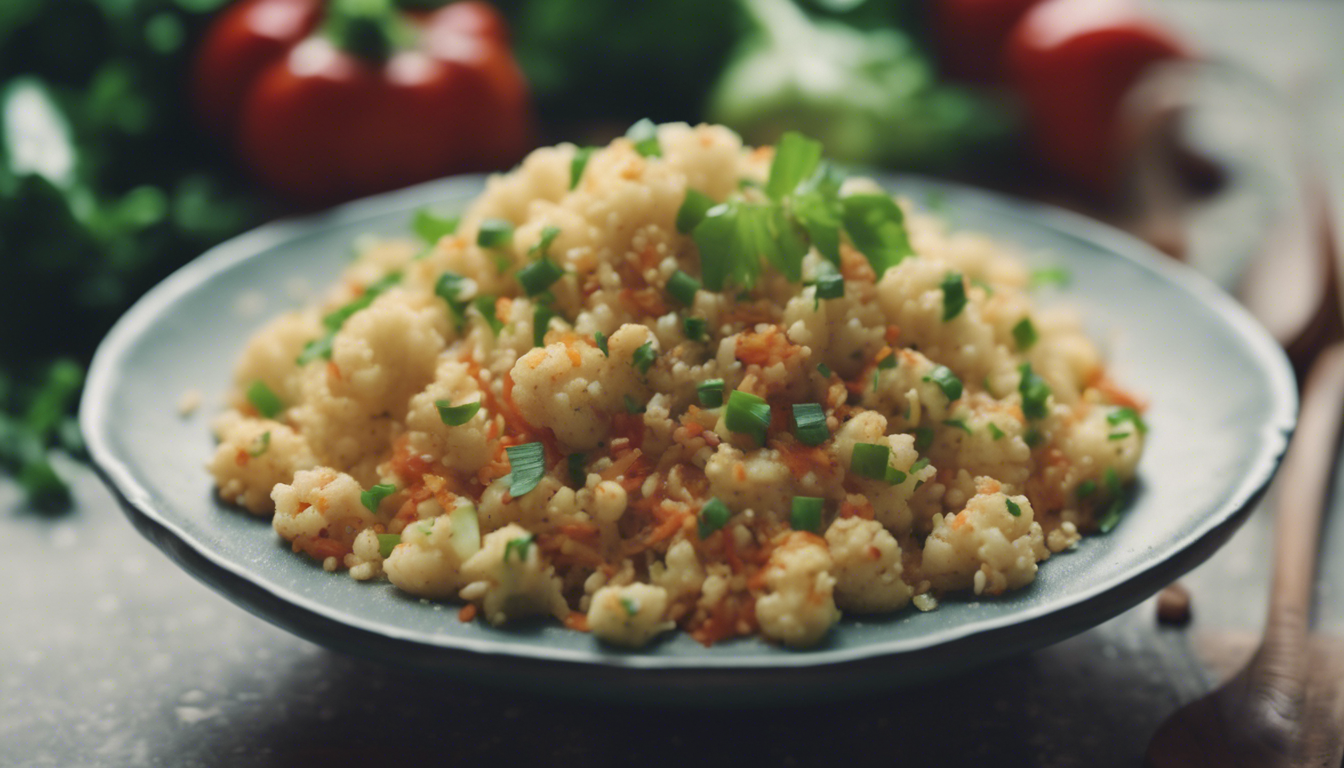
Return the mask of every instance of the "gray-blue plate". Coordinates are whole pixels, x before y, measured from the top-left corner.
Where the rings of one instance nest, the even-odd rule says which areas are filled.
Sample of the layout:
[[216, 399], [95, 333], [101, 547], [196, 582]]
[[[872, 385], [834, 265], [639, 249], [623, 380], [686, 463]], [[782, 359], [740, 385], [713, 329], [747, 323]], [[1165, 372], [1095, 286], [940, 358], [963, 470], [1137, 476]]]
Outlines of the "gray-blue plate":
[[[862, 693], [946, 674], [1062, 639], [1125, 611], [1208, 557], [1240, 524], [1275, 472], [1295, 421], [1295, 384], [1283, 353], [1240, 307], [1202, 278], [1116, 231], [1064, 212], [927, 180], [894, 176], [883, 183], [917, 201], [941, 194], [958, 227], [984, 232], [1017, 248], [1033, 267], [1059, 266], [1073, 274], [1067, 288], [1040, 290], [1042, 302], [1074, 304], [1103, 350], [1114, 378], [1150, 400], [1149, 432], [1136, 498], [1118, 527], [1044, 563], [1033, 585], [995, 600], [951, 599], [929, 614], [910, 609], [886, 618], [845, 618], [819, 648], [791, 652], [753, 639], [705, 648], [680, 633], [638, 652], [619, 651], [551, 622], [504, 629], [457, 621], [455, 607], [408, 599], [384, 582], [371, 584], [328, 573], [282, 546], [267, 523], [219, 503], [204, 465], [213, 449], [208, 412], [182, 418], [174, 405], [186, 389], [222, 392], [244, 342], [266, 317], [295, 305], [291, 287], [297, 278], [321, 289], [348, 263], [352, 240], [363, 233], [404, 234], [416, 207], [462, 205], [482, 188], [481, 178], [463, 176], [372, 198], [313, 217], [270, 224], [219, 246], [176, 273], [142, 298], [111, 331], [93, 361], [79, 415], [91, 456], [138, 529], [193, 575], [254, 614], [316, 642], [336, 649], [478, 681], [556, 693], [627, 700], [726, 704], [736, 702], [781, 703]], [[248, 296], [263, 303], [261, 313], [239, 313]]]

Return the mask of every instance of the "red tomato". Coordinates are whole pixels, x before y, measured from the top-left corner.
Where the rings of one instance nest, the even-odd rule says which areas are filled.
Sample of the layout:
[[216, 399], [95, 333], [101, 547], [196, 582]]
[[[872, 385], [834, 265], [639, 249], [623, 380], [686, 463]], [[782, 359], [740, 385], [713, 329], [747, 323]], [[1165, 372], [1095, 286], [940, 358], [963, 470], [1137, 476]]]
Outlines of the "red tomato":
[[941, 66], [946, 73], [954, 78], [987, 85], [994, 84], [1006, 79], [1003, 69], [1003, 51], [1005, 43], [1018, 20], [1033, 6], [1042, 0], [936, 0], [931, 7], [932, 20]]
[[332, 15], [341, 13], [342, 0], [243, 0], [215, 20], [200, 48], [195, 69], [195, 100], [202, 119], [217, 132], [234, 137], [246, 167], [269, 186], [300, 202], [326, 204], [454, 173], [502, 168], [518, 160], [531, 144], [531, 110], [525, 82], [508, 48], [506, 24], [488, 4], [466, 0], [429, 13], [401, 14], [385, 3], [386, 13], [347, 38], [332, 33]]
[[1187, 56], [1184, 47], [1168, 32], [1143, 16], [1124, 0], [1049, 0], [1031, 9], [1014, 29], [1005, 54], [1013, 85], [1021, 98], [1032, 142], [1041, 160], [1054, 171], [1103, 194], [1114, 189], [1119, 173], [1119, 117], [1123, 100], [1147, 69], [1157, 63]]

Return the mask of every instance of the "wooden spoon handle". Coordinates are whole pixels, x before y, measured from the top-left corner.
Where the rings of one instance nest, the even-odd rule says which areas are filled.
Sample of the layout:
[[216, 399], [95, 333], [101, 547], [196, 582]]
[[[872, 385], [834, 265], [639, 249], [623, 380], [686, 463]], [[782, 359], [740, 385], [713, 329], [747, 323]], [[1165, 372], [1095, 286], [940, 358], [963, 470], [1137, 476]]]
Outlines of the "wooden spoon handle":
[[[1344, 405], [1344, 343], [1335, 343], [1322, 351], [1311, 368], [1304, 391], [1298, 426], [1277, 484], [1274, 569], [1265, 637], [1260, 653], [1260, 665], [1270, 678], [1286, 677], [1301, 684], [1305, 642], [1311, 608], [1320, 530], [1326, 503], [1330, 478], [1339, 455], [1337, 450]], [[1297, 697], [1301, 690], [1281, 691]]]

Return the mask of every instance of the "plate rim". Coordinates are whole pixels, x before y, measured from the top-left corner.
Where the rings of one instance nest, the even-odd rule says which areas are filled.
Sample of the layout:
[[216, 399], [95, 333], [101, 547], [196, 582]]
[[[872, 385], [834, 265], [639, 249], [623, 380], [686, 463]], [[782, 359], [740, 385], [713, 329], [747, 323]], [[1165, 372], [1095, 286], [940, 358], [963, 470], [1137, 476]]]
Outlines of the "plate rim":
[[[1095, 612], [1099, 600], [1136, 584], [1168, 583], [1209, 557], [1243, 521], [1276, 474], [1296, 423], [1298, 400], [1295, 379], [1284, 352], [1246, 310], [1200, 273], [1171, 261], [1142, 242], [1101, 222], [1056, 207], [964, 185], [910, 174], [871, 173], [871, 177], [888, 190], [912, 183], [975, 198], [1002, 212], [1090, 242], [1179, 287], [1217, 314], [1262, 365], [1273, 401], [1273, 412], [1267, 413], [1253, 464], [1223, 502], [1160, 559], [1044, 604], [927, 633], [849, 648], [824, 648], [757, 656], [673, 656], [513, 644], [499, 639], [436, 635], [391, 626], [307, 597], [280, 586], [210, 548], [150, 504], [150, 493], [110, 444], [108, 411], [119, 362], [162, 311], [215, 275], [318, 228], [354, 222], [428, 204], [459, 189], [480, 188], [487, 176], [476, 174], [449, 177], [347, 203], [322, 212], [275, 220], [219, 244], [187, 263], [147, 292], [117, 321], [100, 344], [90, 365], [78, 416], [92, 464], [138, 531], [195, 577], [264, 619], [319, 642], [322, 638], [264, 610], [218, 585], [220, 575], [236, 578], [313, 617], [383, 641], [412, 644], [423, 650], [560, 663], [582, 669], [602, 668], [651, 672], [673, 671], [726, 673], [839, 666], [904, 656], [961, 644], [971, 638], [1013, 633], [1056, 617], [1073, 617]], [[1151, 595], [1146, 586], [1136, 598], [1108, 601], [1105, 619], [1118, 614]]]

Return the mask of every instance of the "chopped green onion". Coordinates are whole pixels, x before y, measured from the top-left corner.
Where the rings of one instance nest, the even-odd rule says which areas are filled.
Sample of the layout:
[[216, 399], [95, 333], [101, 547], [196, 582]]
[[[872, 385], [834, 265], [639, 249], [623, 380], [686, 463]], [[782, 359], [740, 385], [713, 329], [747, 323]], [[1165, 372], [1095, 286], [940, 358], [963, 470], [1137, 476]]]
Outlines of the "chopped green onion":
[[542, 442], [531, 442], [522, 445], [510, 446], [506, 448], [511, 470], [507, 477], [510, 495], [516, 499], [535, 489], [545, 472], [545, 452]]
[[631, 126], [625, 136], [633, 142], [635, 150], [644, 157], [662, 157], [662, 152], [657, 135], [656, 125], [650, 120], [646, 118], [640, 120]]
[[793, 405], [792, 412], [796, 438], [805, 445], [813, 446], [822, 445], [830, 436], [827, 420], [823, 407], [817, 403], [801, 403]]
[[587, 475], [585, 468], [586, 458], [583, 453], [573, 453], [568, 456], [567, 465], [571, 480], [574, 485], [580, 488], [584, 487], [586, 483]]
[[577, 147], [571, 161], [570, 170], [570, 184], [569, 189], [575, 189], [581, 179], [588, 162], [596, 148], [589, 146]]
[[960, 429], [968, 434], [972, 434], [972, 430], [963, 420], [955, 419], [947, 419], [942, 422], [943, 425]]
[[960, 272], [950, 271], [944, 278], [941, 284], [944, 308], [942, 318], [944, 322], [953, 319], [962, 312], [967, 302], [964, 279]]
[[886, 480], [886, 472], [891, 449], [888, 445], [864, 443], [856, 443], [853, 448], [850, 466], [850, 471], [859, 476], [877, 480]]
[[622, 596], [619, 600], [628, 617], [634, 617], [638, 615], [640, 608], [638, 601], [629, 597]]
[[929, 375], [924, 377], [922, 381], [935, 383], [939, 387], [950, 402], [959, 399], [963, 393], [963, 384], [948, 367], [939, 364], [931, 371]]
[[511, 539], [505, 545], [502, 560], [505, 564], [509, 562], [511, 552], [516, 555], [516, 559], [520, 564], [526, 562], [529, 550], [535, 539], [534, 534], [527, 534], [527, 535]]
[[285, 410], [285, 406], [279, 397], [262, 380], [256, 380], [251, 384], [246, 393], [246, 397], [249, 403], [265, 418], [272, 419]]
[[1030, 286], [1034, 288], [1045, 286], [1067, 286], [1071, 280], [1071, 275], [1068, 270], [1056, 267], [1054, 268], [1045, 268], [1033, 271], [1030, 277]]
[[380, 504], [384, 499], [397, 491], [396, 485], [390, 484], [378, 484], [373, 486], [369, 489], [361, 493], [361, 502], [369, 511], [376, 514]]
[[399, 272], [393, 272], [388, 274], [366, 287], [362, 295], [324, 317], [322, 322], [331, 331], [339, 330], [350, 316], [370, 306], [377, 297], [399, 283], [403, 274]]
[[822, 144], [794, 131], [790, 131], [783, 134], [776, 146], [765, 190], [768, 196], [777, 201], [794, 192], [798, 185], [813, 174], [821, 160]]
[[1140, 435], [1146, 434], [1147, 430], [1146, 424], [1140, 415], [1134, 409], [1127, 407], [1122, 407], [1116, 409], [1106, 416], [1108, 424], [1116, 426], [1126, 422], [1132, 423]]
[[330, 359], [333, 351], [335, 332], [331, 331], [322, 337], [308, 342], [304, 346], [295, 361], [296, 365], [302, 366], [318, 359]]
[[1123, 488], [1117, 472], [1113, 467], [1107, 467], [1103, 476], [1106, 491], [1109, 498], [1116, 498], [1121, 495]]
[[703, 341], [707, 330], [707, 322], [704, 318], [692, 317], [685, 317], [683, 323], [684, 333], [688, 340], [693, 341]]
[[645, 413], [647, 409], [647, 405], [642, 405], [627, 394], [623, 396], [623, 401], [626, 412], [633, 415]]
[[711, 379], [697, 384], [697, 398], [703, 408], [717, 408], [723, 405], [725, 384], [723, 379]]
[[832, 370], [826, 364], [822, 363], [823, 364], [818, 364], [817, 369], [820, 374], [824, 377], [828, 379], [833, 375]]
[[248, 450], [247, 454], [254, 458], [259, 457], [266, 453], [269, 448], [271, 437], [271, 433], [268, 429], [260, 437], [258, 441], [258, 447], [254, 450]]
[[699, 538], [703, 540], [716, 531], [724, 527], [731, 516], [731, 512], [727, 506], [717, 498], [712, 498], [703, 505], [698, 516], [698, 530]]
[[543, 228], [540, 239], [529, 251], [529, 256], [537, 256], [546, 257], [550, 247], [554, 241], [561, 233], [560, 227], [549, 225]]
[[881, 370], [895, 369], [898, 363], [897, 357], [894, 352], [884, 357], [878, 361], [876, 367]]
[[983, 280], [975, 278], [970, 281], [972, 285], [980, 288], [985, 292], [986, 296], [992, 297], [995, 292], [992, 286]]
[[597, 347], [605, 357], [609, 357], [608, 338], [605, 334], [598, 330], [594, 335], [595, 342]]
[[758, 445], [764, 445], [771, 418], [771, 408], [763, 398], [736, 389], [729, 395], [725, 417], [725, 424], [730, 431], [751, 435]]
[[867, 258], [880, 280], [886, 270], [914, 253], [910, 245], [902, 211], [887, 194], [860, 194], [841, 198], [844, 228], [854, 245]]
[[1121, 518], [1123, 510], [1123, 501], [1118, 499], [1110, 503], [1098, 524], [1098, 531], [1103, 534], [1111, 532], [1116, 526]]
[[913, 475], [918, 473], [928, 466], [930, 462], [928, 458], [920, 458], [909, 468], [909, 473]]
[[545, 304], [540, 304], [535, 307], [533, 317], [534, 346], [539, 347], [544, 345], [545, 336], [549, 328], [550, 321], [558, 315], [551, 307]]
[[454, 406], [447, 400], [437, 400], [435, 404], [443, 424], [451, 426], [461, 426], [471, 420], [481, 408], [481, 401], [477, 401]]
[[1095, 481], [1091, 479], [1086, 479], [1078, 484], [1075, 491], [1076, 497], [1080, 500], [1084, 499], [1092, 495], [1097, 490], [1097, 485]]
[[1108, 440], [1113, 441], [1121, 440], [1130, 436], [1132, 434], [1129, 432], [1124, 432], [1122, 433], [1112, 433], [1108, 435]]
[[1030, 349], [1038, 341], [1038, 334], [1030, 318], [1025, 317], [1012, 328], [1012, 334], [1015, 342], [1018, 349], [1024, 352]]
[[547, 257], [538, 261], [530, 263], [518, 271], [517, 278], [528, 296], [535, 296], [544, 291], [565, 275], [565, 271]]
[[791, 526], [794, 530], [807, 531], [820, 534], [823, 508], [823, 498], [796, 496], [792, 499], [790, 519]]
[[1007, 510], [1013, 517], [1021, 517], [1021, 507], [1009, 497], [1005, 497], [1005, 499]]
[[713, 199], [696, 190], [688, 188], [683, 202], [678, 211], [676, 218], [676, 229], [683, 234], [691, 234], [705, 217], [707, 212], [716, 205]]
[[648, 341], [637, 348], [632, 356], [632, 365], [642, 374], [646, 374], [656, 358], [657, 354], [653, 347], [653, 341]]
[[992, 440], [998, 440], [1004, 437], [1005, 434], [994, 422], [990, 421], [987, 426], [992, 436]]
[[844, 297], [845, 287], [844, 277], [827, 262], [820, 262], [831, 269], [825, 270], [815, 279], [815, 298], [820, 299], [829, 299]]
[[701, 287], [699, 281], [682, 270], [676, 270], [667, 283], [668, 292], [679, 302], [685, 306], [693, 305], [697, 293]]
[[1019, 389], [1022, 399], [1022, 405], [1023, 413], [1030, 419], [1042, 419], [1048, 414], [1047, 401], [1051, 394], [1048, 384], [1038, 375], [1034, 373], [1029, 363], [1024, 363], [1019, 368], [1021, 378]]
[[1044, 442], [1045, 438], [1037, 428], [1031, 427], [1024, 435], [1024, 441], [1029, 447], [1034, 448], [1038, 447]]
[[378, 539], [380, 556], [385, 559], [391, 556], [394, 549], [401, 541], [401, 534], [389, 534], [385, 533], [383, 534], [376, 534]]
[[497, 336], [503, 328], [504, 323], [497, 318], [496, 309], [496, 305], [497, 301], [496, 297], [485, 295], [477, 297], [473, 302], [473, 305], [480, 314], [495, 335]]
[[437, 280], [435, 286], [435, 293], [447, 303], [459, 328], [465, 320], [465, 313], [467, 302], [461, 299], [462, 294], [468, 290], [473, 283], [468, 278], [446, 270]]
[[893, 485], [898, 485], [906, 481], [907, 477], [906, 473], [893, 467], [888, 466], [886, 470], [885, 479], [888, 484]]
[[922, 451], [931, 446], [934, 440], [935, 434], [933, 429], [928, 427], [918, 427], [913, 430], [915, 436], [914, 447], [918, 450]]
[[424, 241], [432, 245], [438, 242], [442, 237], [455, 233], [460, 220], [458, 216], [441, 216], [433, 212], [428, 208], [421, 208], [416, 211], [413, 221], [413, 230]]
[[482, 221], [478, 229], [477, 244], [484, 248], [505, 248], [512, 242], [514, 227], [510, 221], [503, 219], [492, 218]]

